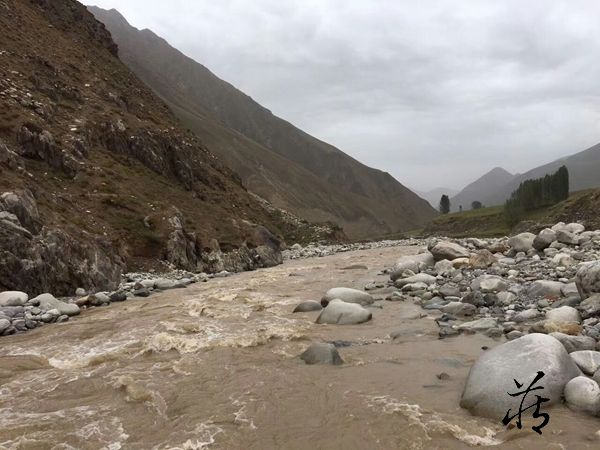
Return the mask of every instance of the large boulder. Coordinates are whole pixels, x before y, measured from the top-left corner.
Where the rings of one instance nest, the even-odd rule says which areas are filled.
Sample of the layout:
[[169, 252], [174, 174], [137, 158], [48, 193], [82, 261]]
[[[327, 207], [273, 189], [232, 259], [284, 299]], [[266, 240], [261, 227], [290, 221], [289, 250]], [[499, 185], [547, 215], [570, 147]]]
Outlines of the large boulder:
[[32, 304], [38, 304], [40, 309], [44, 312], [50, 311], [55, 309], [59, 311], [60, 315], [64, 315], [71, 316], [76, 315], [80, 313], [80, 308], [75, 304], [68, 303], [61, 301], [57, 299], [49, 293], [44, 293], [30, 300]]
[[428, 250], [427, 252], [411, 255], [404, 256], [398, 259], [395, 264], [390, 273], [391, 280], [394, 281], [401, 277], [403, 272], [409, 270], [415, 273], [419, 273], [422, 269], [433, 266], [435, 261], [433, 256]]
[[344, 363], [340, 356], [338, 351], [334, 345], [329, 343], [313, 343], [299, 356], [305, 363], [310, 365], [315, 364], [323, 364], [340, 365]]
[[533, 233], [526, 232], [510, 237], [507, 242], [511, 249], [515, 252], [527, 252], [533, 248], [533, 242], [536, 236]]
[[575, 281], [577, 288], [582, 299], [588, 298], [595, 293], [600, 293], [600, 260], [590, 261], [581, 265], [576, 274]]
[[600, 315], [600, 294], [594, 294], [581, 302], [578, 306], [578, 308], [581, 313], [583, 318], [585, 319], [590, 317], [594, 317]]
[[533, 381], [539, 371], [543, 371], [545, 375], [537, 384], [544, 387], [543, 397], [550, 399], [549, 405], [560, 402], [566, 384], [581, 373], [561, 343], [556, 339], [548, 335], [533, 333], [505, 343], [483, 353], [471, 368], [459, 405], [477, 415], [501, 421], [509, 409], [513, 412], [518, 412], [521, 397], [513, 397], [506, 394], [519, 391], [514, 380], [527, 386]]
[[0, 307], [7, 306], [21, 306], [25, 304], [28, 300], [28, 296], [26, 293], [18, 291], [7, 291], [3, 292], [0, 292]]
[[584, 376], [578, 376], [569, 381], [565, 387], [564, 392], [564, 396], [568, 407], [575, 410], [589, 413], [593, 415], [598, 415], [600, 412], [600, 388], [597, 382]]
[[372, 313], [358, 304], [354, 303], [347, 303], [338, 299], [334, 299], [328, 303], [327, 307], [324, 308], [315, 322], [319, 324], [338, 324], [342, 325], [349, 324], [357, 324], [369, 321], [372, 317]]
[[348, 303], [354, 303], [362, 305], [368, 305], [374, 303], [374, 298], [368, 293], [355, 289], [344, 287], [336, 287], [328, 290], [321, 300], [321, 306], [326, 307], [333, 299], [338, 299]]
[[535, 249], [539, 251], [542, 251], [550, 246], [557, 239], [555, 231], [546, 227], [545, 229], [541, 230], [535, 238], [532, 244]]
[[470, 254], [469, 250], [455, 243], [447, 241], [440, 241], [430, 249], [430, 251], [436, 261], [445, 260], [443, 259], [452, 260], [459, 258], [469, 258]]

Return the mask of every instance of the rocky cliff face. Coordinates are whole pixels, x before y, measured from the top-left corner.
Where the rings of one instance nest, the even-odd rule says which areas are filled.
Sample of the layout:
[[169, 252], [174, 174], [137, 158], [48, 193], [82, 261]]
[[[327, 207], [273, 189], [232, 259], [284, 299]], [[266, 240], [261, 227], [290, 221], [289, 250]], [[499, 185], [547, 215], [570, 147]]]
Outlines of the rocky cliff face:
[[244, 185], [277, 206], [313, 221], [332, 221], [343, 227], [350, 236], [356, 238], [370, 238], [415, 228], [434, 217], [435, 211], [428, 203], [409, 190], [387, 173], [367, 167], [336, 148], [311, 136], [278, 117], [230, 84], [218, 78], [205, 67], [182, 54], [149, 30], [136, 30], [115, 10], [106, 11], [92, 6], [91, 11], [106, 25], [119, 45], [119, 55], [126, 64], [167, 102], [177, 116], [226, 163], [241, 175]]
[[271, 210], [244, 189], [238, 176], [219, 161], [203, 144], [182, 128], [166, 106], [116, 58], [117, 48], [107, 30], [78, 2], [71, 0], [2, 0], [0, 8], [0, 199], [0, 289], [18, 289], [33, 294], [49, 290], [56, 294], [72, 293], [75, 288], [108, 289], [117, 284], [122, 270], [170, 266], [196, 270], [244, 270], [278, 263], [283, 240], [295, 233], [295, 238], [317, 239], [319, 232], [308, 223], [292, 224], [281, 213]]

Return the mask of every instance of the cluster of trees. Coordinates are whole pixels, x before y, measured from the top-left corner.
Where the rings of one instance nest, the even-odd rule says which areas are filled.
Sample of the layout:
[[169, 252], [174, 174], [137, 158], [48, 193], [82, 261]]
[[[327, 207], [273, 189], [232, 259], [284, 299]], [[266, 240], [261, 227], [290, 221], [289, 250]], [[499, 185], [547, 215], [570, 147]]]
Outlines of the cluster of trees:
[[[439, 210], [442, 214], [446, 214], [450, 212], [451, 204], [448, 195], [443, 194], [441, 197], [439, 205]], [[483, 208], [482, 202], [478, 201], [473, 201], [471, 204], [471, 208], [474, 210]], [[459, 206], [459, 211], [463, 211], [462, 205]]]
[[514, 191], [506, 202], [504, 208], [504, 214], [509, 225], [512, 226], [519, 222], [527, 212], [538, 208], [555, 204], [567, 198], [569, 193], [569, 174], [566, 166], [562, 166], [553, 174], [537, 179], [527, 180], [521, 183], [518, 189]]

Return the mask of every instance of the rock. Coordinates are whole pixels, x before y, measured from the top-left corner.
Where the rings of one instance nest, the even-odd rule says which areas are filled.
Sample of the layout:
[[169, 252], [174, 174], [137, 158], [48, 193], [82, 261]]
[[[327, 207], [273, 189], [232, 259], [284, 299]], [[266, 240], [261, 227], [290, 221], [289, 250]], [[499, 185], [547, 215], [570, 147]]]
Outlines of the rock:
[[498, 302], [502, 305], [507, 306], [514, 303], [516, 301], [517, 297], [514, 293], [505, 291], [502, 292], [498, 292], [497, 295], [496, 293]]
[[536, 309], [527, 309], [525, 310], [520, 312], [514, 316], [512, 320], [515, 322], [519, 323], [520, 322], [524, 322], [532, 320], [540, 316], [540, 312]]
[[470, 252], [465, 248], [455, 243], [447, 241], [440, 241], [434, 246], [430, 249], [430, 251], [436, 261], [445, 260], [454, 260], [458, 258], [469, 258]]
[[600, 352], [589, 350], [583, 350], [570, 353], [571, 358], [584, 373], [588, 375], [593, 375], [600, 367]]
[[578, 243], [579, 238], [574, 234], [568, 231], [564, 230], [558, 230], [556, 233], [557, 241], [564, 244], [571, 245], [577, 245]]
[[420, 253], [420, 254], [404, 256], [398, 259], [390, 273], [390, 277], [393, 282], [398, 279], [405, 270], [410, 270], [415, 273], [419, 272], [424, 268], [433, 266], [434, 262], [433, 256], [430, 252]]
[[546, 318], [549, 320], [554, 321], [574, 322], [581, 323], [581, 317], [578, 311], [574, 308], [570, 306], [563, 306], [549, 310], [546, 314]]
[[322, 310], [323, 308], [320, 303], [315, 301], [310, 300], [308, 301], [304, 301], [297, 305], [293, 311], [293, 313], [301, 312], [305, 312], [318, 311]]
[[0, 292], [0, 307], [9, 306], [21, 306], [28, 302], [28, 296], [26, 293], [19, 291], [6, 291], [4, 292]]
[[461, 293], [459, 287], [448, 284], [445, 284], [438, 289], [439, 294], [443, 296], [444, 297], [460, 297]]
[[549, 247], [557, 239], [555, 230], [549, 229], [550, 228], [546, 228], [541, 231], [538, 234], [534, 239], [532, 244], [535, 249], [539, 251], [542, 251]]
[[566, 225], [565, 226], [566, 230], [572, 233], [577, 234], [581, 233], [585, 231], [585, 226], [581, 224], [577, 223], [570, 223]]
[[454, 272], [454, 268], [452, 262], [448, 260], [441, 260], [436, 262], [434, 267], [437, 274], [441, 276], [445, 276], [450, 274]]
[[477, 331], [484, 331], [488, 329], [497, 327], [497, 321], [492, 318], [482, 318], [477, 320], [466, 322], [455, 327], [460, 330]]
[[504, 279], [498, 276], [494, 275], [481, 275], [473, 280], [471, 284], [471, 289], [474, 291], [489, 292], [493, 292], [506, 291], [508, 288], [508, 286]]
[[564, 288], [565, 284], [557, 281], [541, 280], [537, 280], [532, 283], [527, 290], [527, 294], [532, 297], [556, 298], [561, 297], [562, 293], [562, 289]]
[[354, 303], [362, 305], [368, 305], [374, 303], [374, 298], [368, 293], [355, 289], [343, 287], [336, 287], [328, 290], [321, 300], [321, 306], [326, 307], [331, 300], [338, 299], [348, 303]]
[[566, 334], [558, 332], [554, 332], [549, 335], [560, 341], [563, 345], [568, 353], [570, 353], [582, 350], [594, 350], [596, 345], [596, 341], [592, 338], [587, 336], [573, 336]]
[[472, 316], [476, 313], [477, 309], [474, 305], [468, 303], [456, 302], [451, 302], [441, 307], [441, 311], [445, 313], [457, 316]]
[[80, 312], [80, 308], [75, 304], [66, 303], [59, 300], [50, 294], [46, 293], [38, 296], [32, 299], [39, 303], [39, 308], [44, 312], [48, 312], [51, 310], [56, 310], [60, 313], [57, 315], [69, 315], [67, 316], [78, 315]]
[[470, 266], [476, 269], [483, 269], [489, 267], [497, 261], [496, 257], [487, 249], [482, 249], [484, 250], [479, 250], [469, 257], [469, 262]]
[[305, 363], [310, 365], [315, 364], [323, 364], [340, 365], [344, 363], [340, 356], [338, 351], [334, 345], [329, 343], [313, 343], [299, 356]]
[[527, 252], [533, 248], [533, 242], [536, 236], [533, 234], [528, 232], [524, 232], [514, 236], [510, 237], [507, 242], [511, 249], [516, 252]]
[[541, 332], [549, 334], [556, 332], [574, 336], [579, 335], [582, 331], [582, 327], [579, 323], [575, 322], [553, 321], [548, 320], [544, 320], [533, 325], [531, 332]]
[[122, 291], [115, 291], [117, 292], [112, 292], [109, 296], [110, 303], [111, 302], [119, 302], [126, 301], [127, 299], [127, 295]]
[[409, 277], [397, 279], [394, 283], [396, 287], [401, 288], [407, 284], [418, 283], [425, 283], [427, 286], [436, 282], [436, 277], [425, 273], [420, 273]]
[[11, 322], [7, 319], [2, 318], [1, 320], [0, 318], [0, 334], [5, 332], [11, 326]]
[[465, 258], [457, 258], [453, 260], [452, 261], [452, 265], [454, 269], [462, 269], [469, 268], [470, 266], [470, 258], [463, 257]]
[[582, 264], [576, 273], [575, 280], [579, 293], [582, 299], [586, 299], [595, 293], [600, 293], [600, 259]]
[[564, 391], [564, 396], [568, 407], [575, 410], [582, 411], [595, 415], [600, 414], [600, 387], [597, 382], [584, 376], [578, 376], [569, 381], [566, 385]]
[[324, 324], [359, 324], [371, 320], [372, 316], [372, 313], [358, 304], [354, 303], [347, 303], [338, 299], [334, 299], [329, 302], [327, 306], [322, 311], [315, 323]]
[[509, 341], [517, 339], [525, 335], [524, 334], [524, 333], [520, 331], [517, 330], [513, 330], [506, 334], [507, 341], [508, 339]]
[[590, 297], [582, 301], [578, 306], [578, 309], [581, 311], [583, 319], [600, 315], [600, 294], [595, 294]]
[[565, 385], [581, 373], [560, 342], [551, 336], [534, 333], [502, 344], [483, 353], [471, 368], [460, 402], [460, 406], [469, 410], [474, 414], [501, 421], [509, 409], [514, 412], [518, 411], [521, 397], [510, 397], [507, 393], [518, 392], [514, 379], [526, 386], [533, 381], [538, 371], [544, 371], [545, 375], [538, 384], [544, 387], [543, 397], [551, 399], [548, 404], [560, 403]]
[[185, 285], [174, 280], [173, 280], [162, 278], [155, 280], [154, 287], [157, 289], [161, 290], [165, 290], [177, 288], [183, 288], [186, 286]]
[[150, 296], [151, 293], [150, 293], [149, 289], [145, 288], [140, 288], [142, 289], [137, 289], [133, 291], [133, 295], [137, 297], [146, 297]]
[[99, 292], [98, 293], [92, 294], [88, 296], [88, 304], [92, 306], [100, 306], [111, 303], [109, 298], [106, 294]]
[[83, 296], [87, 295], [87, 294], [86, 290], [80, 287], [76, 289], [75, 294], [75, 295], [79, 297], [83, 297]]

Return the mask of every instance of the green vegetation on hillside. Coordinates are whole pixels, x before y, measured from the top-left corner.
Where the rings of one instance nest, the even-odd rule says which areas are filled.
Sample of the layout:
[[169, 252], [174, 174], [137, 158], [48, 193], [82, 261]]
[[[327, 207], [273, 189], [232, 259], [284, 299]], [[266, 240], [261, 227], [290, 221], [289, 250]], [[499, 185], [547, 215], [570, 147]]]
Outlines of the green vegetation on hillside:
[[530, 179], [522, 182], [505, 203], [504, 208], [504, 214], [508, 225], [513, 226], [525, 218], [530, 211], [534, 211], [557, 203], [568, 198], [569, 192], [569, 174], [566, 166], [561, 166], [554, 174], [535, 179]]
[[589, 229], [600, 229], [600, 189], [591, 189], [572, 193], [569, 198], [554, 205], [542, 207], [525, 213], [521, 221], [511, 228], [507, 223], [504, 216], [504, 208], [500, 206], [490, 207], [438, 216], [421, 231], [412, 231], [411, 235], [443, 235], [451, 237], [465, 237], [469, 236], [486, 237], [495, 237], [508, 235], [512, 232], [528, 230], [535, 231], [560, 221], [567, 222], [577, 221], [584, 224]]

